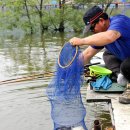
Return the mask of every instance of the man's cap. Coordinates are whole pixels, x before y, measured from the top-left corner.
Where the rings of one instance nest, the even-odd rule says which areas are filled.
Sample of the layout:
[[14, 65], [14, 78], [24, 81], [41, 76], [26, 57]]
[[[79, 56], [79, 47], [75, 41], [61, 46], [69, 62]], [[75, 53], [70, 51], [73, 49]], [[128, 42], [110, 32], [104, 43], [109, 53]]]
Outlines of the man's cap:
[[83, 19], [84, 22], [86, 26], [85, 28], [86, 32], [88, 32], [92, 23], [94, 23], [103, 13], [103, 9], [102, 9], [98, 6], [94, 6], [91, 8], [84, 14]]

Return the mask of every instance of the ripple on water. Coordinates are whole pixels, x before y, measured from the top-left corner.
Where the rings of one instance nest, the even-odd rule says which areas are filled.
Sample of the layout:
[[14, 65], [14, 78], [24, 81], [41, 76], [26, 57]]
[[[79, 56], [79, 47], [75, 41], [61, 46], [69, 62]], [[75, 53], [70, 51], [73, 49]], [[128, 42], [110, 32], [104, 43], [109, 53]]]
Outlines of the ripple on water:
[[50, 115], [50, 104], [45, 94], [45, 91], [47, 84], [45, 86], [44, 81], [45, 80], [34, 80], [36, 81], [32, 81], [22, 82], [18, 83], [8, 84], [1, 86], [0, 91], [0, 121], [2, 122], [0, 126], [0, 130], [15, 130], [13, 129], [22, 130], [41, 130], [45, 129], [48, 130], [52, 130], [52, 121]]

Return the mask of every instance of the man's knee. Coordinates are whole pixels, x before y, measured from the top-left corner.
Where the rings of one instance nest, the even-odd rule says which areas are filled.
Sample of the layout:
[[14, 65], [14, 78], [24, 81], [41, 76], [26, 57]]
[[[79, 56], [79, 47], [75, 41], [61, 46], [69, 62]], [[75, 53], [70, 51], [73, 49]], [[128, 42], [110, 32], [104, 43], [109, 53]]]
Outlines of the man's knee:
[[113, 72], [111, 76], [111, 79], [116, 82], [117, 78], [117, 76], [120, 72], [120, 69], [121, 61], [115, 56], [107, 50], [106, 49], [103, 55], [103, 59], [105, 63], [105, 66]]

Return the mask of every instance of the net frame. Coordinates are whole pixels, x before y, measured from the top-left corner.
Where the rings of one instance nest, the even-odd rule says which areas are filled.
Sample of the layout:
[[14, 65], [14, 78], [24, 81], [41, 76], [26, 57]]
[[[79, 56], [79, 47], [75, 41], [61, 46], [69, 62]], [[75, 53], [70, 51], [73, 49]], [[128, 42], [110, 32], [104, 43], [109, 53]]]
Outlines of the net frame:
[[69, 67], [73, 62], [76, 57], [76, 56], [78, 53], [78, 51], [79, 47], [77, 46], [75, 46], [76, 51], [71, 61], [66, 65], [65, 66], [61, 65], [60, 60], [60, 56], [62, 52], [62, 51], [64, 48], [66, 44], [64, 44], [64, 45], [60, 51], [58, 58], [58, 65], [62, 68], [64, 69], [65, 68]]

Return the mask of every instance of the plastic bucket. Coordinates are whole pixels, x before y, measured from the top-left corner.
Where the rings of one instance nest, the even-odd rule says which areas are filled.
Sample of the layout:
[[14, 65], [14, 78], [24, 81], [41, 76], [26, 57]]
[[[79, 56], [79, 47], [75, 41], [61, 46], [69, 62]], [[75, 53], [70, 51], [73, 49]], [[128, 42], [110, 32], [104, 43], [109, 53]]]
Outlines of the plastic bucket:
[[103, 67], [96, 65], [92, 65], [94, 66], [89, 66], [90, 74], [90, 76], [100, 77], [108, 75], [109, 77], [111, 73], [112, 75], [112, 71], [104, 67]]

